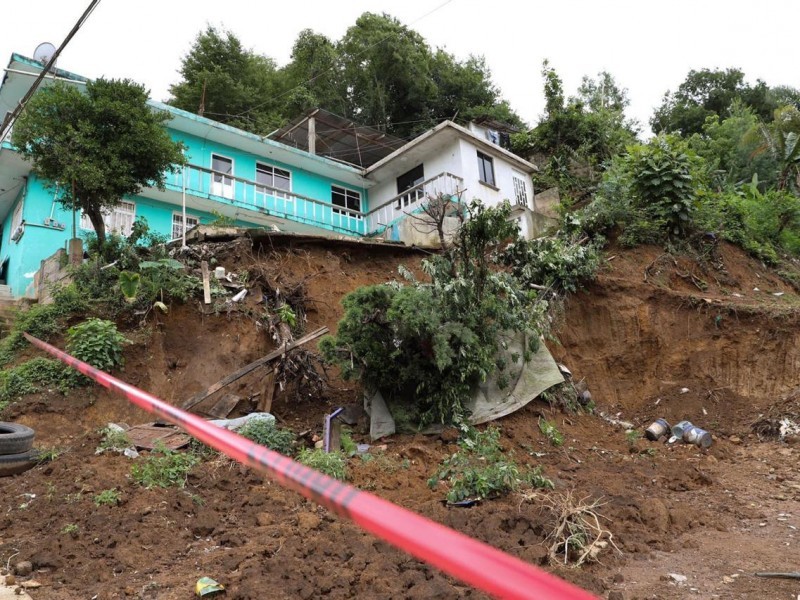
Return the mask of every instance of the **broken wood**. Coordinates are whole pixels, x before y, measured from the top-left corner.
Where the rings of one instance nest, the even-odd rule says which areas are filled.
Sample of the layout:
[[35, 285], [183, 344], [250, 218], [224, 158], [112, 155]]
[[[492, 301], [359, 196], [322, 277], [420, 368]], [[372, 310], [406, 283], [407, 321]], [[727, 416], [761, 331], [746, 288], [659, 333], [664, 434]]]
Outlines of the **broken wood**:
[[265, 377], [257, 408], [258, 412], [266, 413], [270, 413], [275, 391], [275, 373], [274, 369], [270, 369], [270, 370]]
[[215, 383], [205, 390], [194, 395], [181, 405], [183, 409], [188, 410], [201, 402], [217, 391], [251, 372], [260, 366], [278, 358], [296, 347], [314, 340], [329, 332], [328, 327], [323, 327], [297, 340], [287, 344], [275, 350], [240, 369]]
[[204, 300], [204, 304], [211, 304], [211, 299], [210, 282], [208, 265], [207, 261], [201, 261], [201, 268], [203, 284]]
[[233, 411], [241, 399], [241, 397], [230, 393], [224, 395], [221, 399], [217, 401], [215, 405], [208, 410], [204, 412], [208, 415], [218, 419], [222, 419], [227, 418], [229, 414]]

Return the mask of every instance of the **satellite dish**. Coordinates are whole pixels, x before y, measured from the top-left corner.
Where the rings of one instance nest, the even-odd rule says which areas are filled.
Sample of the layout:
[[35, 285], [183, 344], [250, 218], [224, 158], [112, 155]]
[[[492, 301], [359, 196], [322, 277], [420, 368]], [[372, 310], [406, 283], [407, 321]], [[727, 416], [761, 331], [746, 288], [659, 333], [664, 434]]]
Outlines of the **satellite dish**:
[[49, 62], [55, 53], [56, 49], [54, 45], [48, 42], [38, 44], [34, 52], [33, 59], [45, 65]]

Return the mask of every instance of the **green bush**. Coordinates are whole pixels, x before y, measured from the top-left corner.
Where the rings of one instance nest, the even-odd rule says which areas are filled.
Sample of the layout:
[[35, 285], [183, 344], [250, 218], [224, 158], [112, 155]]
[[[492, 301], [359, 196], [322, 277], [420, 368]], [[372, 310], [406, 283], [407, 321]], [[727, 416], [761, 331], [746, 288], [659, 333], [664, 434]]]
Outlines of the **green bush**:
[[294, 446], [296, 438], [292, 431], [285, 429], [281, 429], [275, 426], [274, 422], [263, 419], [254, 419], [247, 422], [242, 428], [238, 430], [239, 434], [259, 444], [286, 456], [292, 456], [294, 453]]
[[430, 488], [436, 488], [440, 482], [445, 482], [448, 487], [446, 498], [448, 502], [453, 503], [464, 501], [489, 499], [504, 495], [517, 489], [524, 484], [536, 487], [553, 488], [552, 482], [541, 474], [541, 467], [530, 469], [520, 468], [511, 455], [505, 456], [499, 444], [500, 433], [498, 428], [490, 426], [482, 432], [472, 428], [466, 430], [459, 442], [459, 450], [444, 460], [438, 471], [428, 481]]
[[108, 371], [122, 365], [124, 361], [122, 352], [123, 344], [128, 341], [123, 335], [119, 333], [115, 324], [103, 319], [92, 318], [69, 329], [67, 333], [67, 351], [75, 357], [101, 370]]
[[327, 453], [322, 449], [311, 449], [302, 448], [297, 456], [297, 461], [310, 468], [314, 469], [334, 478], [341, 480], [346, 480], [347, 475], [346, 466], [346, 460], [344, 456], [341, 452], [333, 452]]
[[156, 449], [139, 464], [132, 465], [131, 474], [135, 482], [149, 489], [156, 487], [168, 488], [172, 486], [185, 487], [187, 473], [201, 460], [192, 453], [184, 453], [172, 451], [162, 447]]
[[602, 255], [599, 247], [596, 243], [581, 244], [568, 241], [558, 237], [546, 237], [527, 241], [521, 240], [509, 245], [502, 255], [502, 262], [512, 269], [513, 276], [525, 285], [539, 285], [552, 289], [554, 293], [572, 293], [581, 288], [584, 283], [593, 279], [600, 265]]
[[114, 489], [107, 489], [94, 496], [93, 501], [96, 506], [116, 506], [120, 503], [121, 495], [119, 491]]
[[[497, 208], [484, 208], [479, 202], [469, 206], [470, 217], [458, 231], [456, 242], [441, 255], [433, 256], [422, 263], [430, 282], [418, 282], [407, 270], [400, 273], [409, 281], [405, 286], [397, 283], [362, 287], [347, 295], [342, 301], [345, 311], [336, 335], [324, 338], [319, 345], [325, 360], [340, 367], [344, 379], [359, 379], [367, 389], [380, 389], [389, 402], [410, 404], [425, 422], [462, 422], [465, 417], [464, 405], [474, 385], [507, 368], [498, 358], [504, 349], [509, 332], [526, 334], [531, 343], [520, 358], [527, 362], [538, 347], [539, 337], [546, 325], [546, 303], [511, 274], [497, 268], [505, 241], [518, 239], [517, 226], [508, 220], [511, 208], [507, 203]], [[509, 376], [501, 372], [498, 381]]]

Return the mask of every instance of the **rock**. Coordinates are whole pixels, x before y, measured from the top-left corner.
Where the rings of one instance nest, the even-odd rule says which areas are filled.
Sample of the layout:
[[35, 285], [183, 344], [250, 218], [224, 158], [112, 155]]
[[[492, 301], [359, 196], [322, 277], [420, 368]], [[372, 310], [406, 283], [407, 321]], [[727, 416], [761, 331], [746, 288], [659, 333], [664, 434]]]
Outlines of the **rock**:
[[42, 585], [41, 583], [35, 580], [27, 580], [29, 581], [24, 581], [19, 584], [22, 588], [27, 589], [35, 589], [41, 587]]
[[624, 576], [620, 573], [616, 573], [613, 577], [613, 582], [617, 584], [622, 583], [626, 580], [625, 579]]
[[621, 591], [611, 591], [608, 596], [608, 600], [625, 600], [624, 595]]
[[324, 447], [324, 440], [319, 440], [315, 442], [315, 449], [323, 449]]
[[676, 583], [681, 584], [686, 582], [688, 578], [685, 575], [673, 573], [669, 573], [668, 576], [670, 580]]
[[728, 584], [732, 583], [736, 580], [731, 577], [727, 576], [723, 576], [723, 580], [722, 578], [723, 583]]
[[8, 586], [12, 586], [15, 584], [16, 580], [14, 575], [6, 575], [4, 578], [4, 585]]
[[727, 439], [732, 443], [738, 445], [742, 443], [742, 439], [737, 436], [731, 436]]
[[444, 428], [440, 435], [440, 439], [447, 444], [456, 443], [460, 437], [460, 433], [458, 429], [454, 427]]
[[14, 567], [14, 573], [19, 576], [25, 576], [30, 575], [33, 570], [33, 564], [29, 561], [21, 561], [16, 563]]
[[649, 528], [657, 532], [664, 533], [669, 530], [670, 522], [670, 513], [663, 501], [657, 498], [646, 498], [639, 504], [640, 516], [644, 524]]

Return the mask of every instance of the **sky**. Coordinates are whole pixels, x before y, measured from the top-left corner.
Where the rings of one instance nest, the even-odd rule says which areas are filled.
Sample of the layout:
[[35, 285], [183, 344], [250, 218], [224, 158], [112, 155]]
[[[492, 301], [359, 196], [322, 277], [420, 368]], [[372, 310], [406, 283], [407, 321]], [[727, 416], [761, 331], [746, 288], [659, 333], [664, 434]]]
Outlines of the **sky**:
[[[483, 54], [504, 97], [525, 121], [535, 126], [545, 106], [540, 73], [542, 61], [547, 58], [563, 80], [566, 94], [574, 94], [584, 75], [594, 76], [603, 69], [611, 73], [621, 87], [627, 88], [631, 104], [627, 115], [638, 120], [649, 134], [649, 120], [667, 90], [675, 90], [691, 69], [736, 67], [742, 69], [751, 84], [759, 77], [771, 85], [800, 86], [800, 73], [796, 61], [797, 24], [800, 20], [800, 3], [795, 0], [729, 1], [707, 0], [636, 1], [620, 0], [557, 0], [539, 3], [522, 0], [349, 0], [345, 1], [303, 0], [283, 3], [246, 0], [103, 0], [62, 53], [57, 66], [88, 77], [129, 78], [145, 85], [154, 100], [167, 100], [169, 85], [178, 81], [180, 62], [199, 32], [208, 24], [232, 30], [246, 47], [275, 59], [280, 66], [289, 61], [292, 44], [301, 30], [310, 28], [336, 41], [362, 12], [386, 12], [422, 34], [432, 47], [442, 47], [459, 58]], [[51, 42], [57, 47], [89, 4], [89, 0], [32, 0], [12, 2], [4, 0], [3, 31], [0, 40], [0, 62], [6, 66], [13, 51], [30, 57], [40, 42]]]

